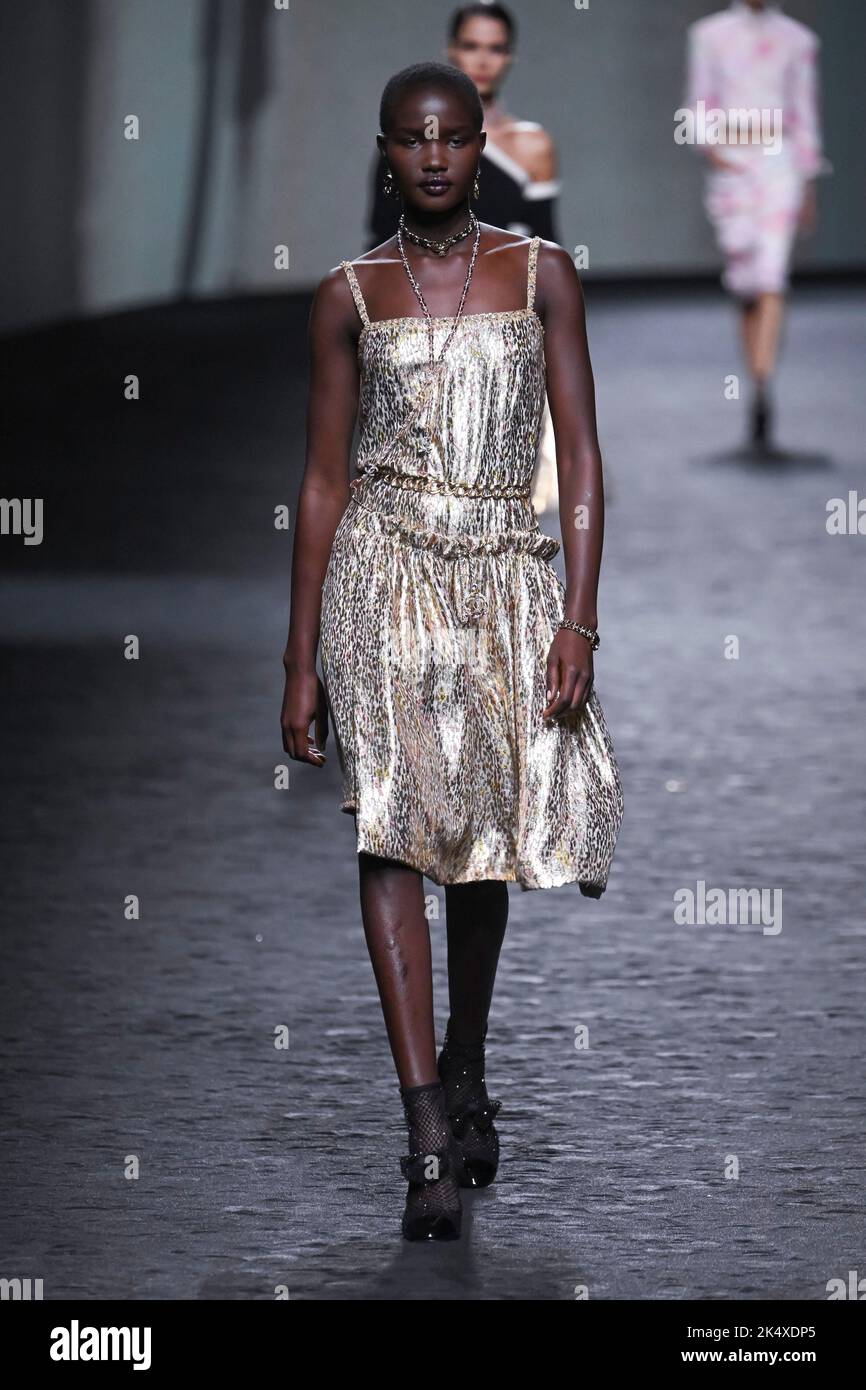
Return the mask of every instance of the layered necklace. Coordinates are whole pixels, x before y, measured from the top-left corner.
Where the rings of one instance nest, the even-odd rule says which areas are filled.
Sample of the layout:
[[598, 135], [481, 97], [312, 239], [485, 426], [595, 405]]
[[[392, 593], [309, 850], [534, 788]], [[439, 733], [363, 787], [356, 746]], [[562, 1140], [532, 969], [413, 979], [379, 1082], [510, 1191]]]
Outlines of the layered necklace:
[[452, 244], [466, 237], [474, 228], [475, 238], [467, 274], [460, 301], [451, 329], [442, 347], [438, 361], [441, 362], [457, 328], [467, 295], [477, 257], [480, 241], [480, 224], [474, 213], [470, 210], [468, 225], [464, 230], [441, 242], [431, 241], [417, 236], [405, 226], [405, 215], [401, 214], [397, 230], [397, 243], [403, 265], [415, 293], [420, 303], [428, 324], [429, 362], [431, 370], [435, 368], [433, 320], [420, 287], [408, 263], [403, 240], [404, 234], [415, 243], [434, 250], [439, 255], [444, 255]]

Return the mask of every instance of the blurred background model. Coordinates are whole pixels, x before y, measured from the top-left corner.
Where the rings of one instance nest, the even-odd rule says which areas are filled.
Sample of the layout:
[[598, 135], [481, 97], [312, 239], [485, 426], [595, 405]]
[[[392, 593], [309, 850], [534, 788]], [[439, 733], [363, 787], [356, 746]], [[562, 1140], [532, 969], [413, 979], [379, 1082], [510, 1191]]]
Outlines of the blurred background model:
[[818, 97], [818, 36], [806, 26], [782, 13], [780, 5], [763, 0], [734, 0], [727, 9], [693, 23], [688, 32], [688, 106], [696, 115], [702, 102], [704, 119], [720, 112], [719, 141], [701, 145], [706, 160], [705, 205], [725, 261], [723, 285], [738, 300], [745, 357], [753, 385], [750, 440], [758, 447], [769, 446], [772, 437], [769, 387], [776, 366], [792, 250], [797, 232], [811, 233], [816, 227], [815, 178], [832, 167], [823, 157]]

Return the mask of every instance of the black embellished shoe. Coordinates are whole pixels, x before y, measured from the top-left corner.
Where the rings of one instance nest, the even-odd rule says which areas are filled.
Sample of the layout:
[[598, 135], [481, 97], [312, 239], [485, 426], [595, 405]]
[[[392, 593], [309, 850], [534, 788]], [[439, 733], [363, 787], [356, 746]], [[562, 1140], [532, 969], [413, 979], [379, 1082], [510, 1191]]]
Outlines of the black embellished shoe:
[[462, 1214], [458, 1177], [461, 1165], [461, 1156], [450, 1130], [445, 1110], [444, 1093], [441, 1081], [401, 1090], [409, 1136], [409, 1153], [400, 1159], [401, 1170], [409, 1185], [401, 1228], [406, 1240], [452, 1240], [460, 1237]]
[[484, 1078], [485, 1062], [484, 1040], [488, 1031], [485, 1024], [481, 1043], [476, 1044], [460, 1043], [450, 1037], [448, 1031], [438, 1061], [439, 1074], [443, 1084], [447, 1114], [463, 1162], [458, 1179], [462, 1187], [486, 1187], [494, 1180], [498, 1168], [500, 1148], [498, 1135], [493, 1122], [501, 1107], [501, 1101], [489, 1099]]

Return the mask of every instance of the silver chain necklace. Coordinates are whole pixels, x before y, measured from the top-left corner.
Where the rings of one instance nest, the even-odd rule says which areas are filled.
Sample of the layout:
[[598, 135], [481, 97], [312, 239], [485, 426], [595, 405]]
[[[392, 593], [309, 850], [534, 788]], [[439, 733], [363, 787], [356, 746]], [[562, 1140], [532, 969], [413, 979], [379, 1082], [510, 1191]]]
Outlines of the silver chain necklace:
[[473, 230], [473, 215], [470, 209], [470, 219], [462, 230], [443, 240], [428, 239], [412, 231], [406, 223], [405, 213], [401, 213], [398, 225], [402, 228], [403, 235], [415, 244], [432, 251], [440, 257], [446, 255], [451, 246], [468, 236]]
[[[402, 225], [398, 224], [397, 233], [397, 244], [405, 270], [415, 293], [420, 303], [428, 324], [429, 360], [431, 371], [435, 369], [433, 320], [420, 287], [409, 265], [404, 246]], [[475, 227], [475, 238], [470, 262], [457, 313], [454, 317], [454, 321], [440, 353], [439, 362], [443, 359], [446, 351], [457, 328], [468, 291], [478, 252], [480, 241], [480, 224], [474, 213], [470, 212], [471, 225]]]

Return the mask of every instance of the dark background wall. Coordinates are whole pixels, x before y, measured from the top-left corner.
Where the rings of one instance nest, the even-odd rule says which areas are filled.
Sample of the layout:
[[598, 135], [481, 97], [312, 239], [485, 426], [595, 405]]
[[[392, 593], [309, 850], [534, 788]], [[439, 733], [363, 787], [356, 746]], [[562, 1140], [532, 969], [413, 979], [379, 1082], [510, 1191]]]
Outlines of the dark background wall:
[[[338, 260], [361, 252], [379, 95], [391, 72], [422, 58], [442, 58], [451, 5], [419, 0], [379, 0], [372, 6], [329, 0], [277, 10], [271, 0], [33, 0], [4, 8], [2, 22], [4, 168], [8, 198], [0, 226], [1, 326], [10, 328], [186, 295], [310, 288]], [[546, 125], [558, 144], [563, 190], [560, 226], [564, 245], [588, 244], [591, 274], [671, 274], [713, 271], [718, 261], [700, 202], [701, 174], [694, 152], [673, 143], [674, 112], [684, 96], [684, 32], [691, 21], [720, 7], [711, 0], [592, 0], [584, 11], [563, 0], [515, 0], [519, 55], [503, 96], [508, 110]], [[799, 254], [798, 264], [818, 269], [863, 268], [866, 198], [861, 166], [865, 135], [860, 72], [866, 43], [864, 0], [793, 0], [785, 9], [821, 34], [825, 146], [835, 172], [822, 181], [820, 232]], [[142, 121], [139, 141], [123, 139], [123, 119], [132, 112]], [[280, 242], [289, 248], [289, 269], [275, 270], [273, 247]]]

